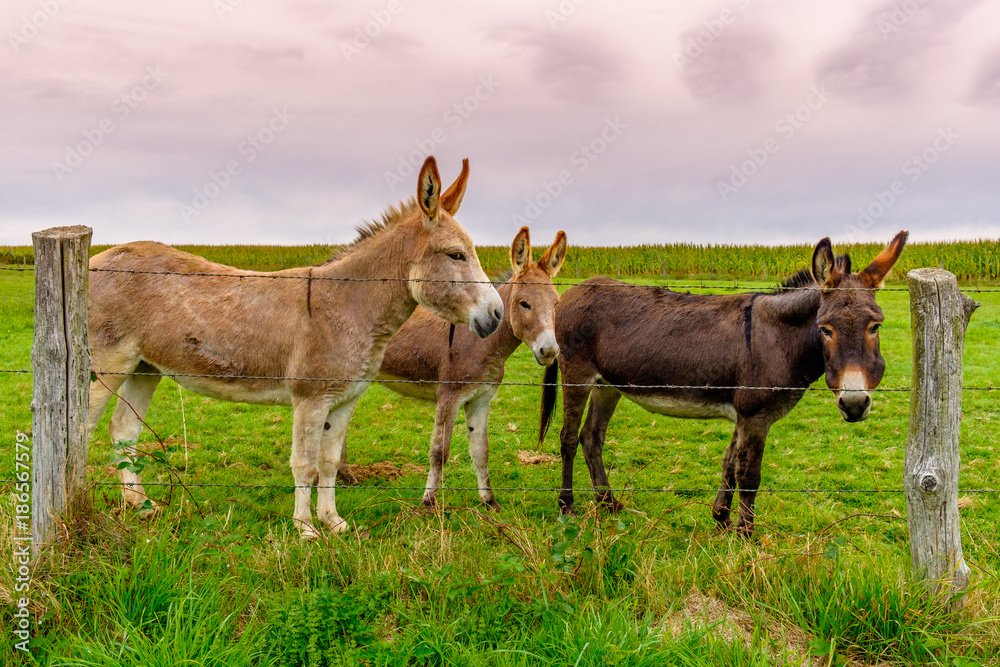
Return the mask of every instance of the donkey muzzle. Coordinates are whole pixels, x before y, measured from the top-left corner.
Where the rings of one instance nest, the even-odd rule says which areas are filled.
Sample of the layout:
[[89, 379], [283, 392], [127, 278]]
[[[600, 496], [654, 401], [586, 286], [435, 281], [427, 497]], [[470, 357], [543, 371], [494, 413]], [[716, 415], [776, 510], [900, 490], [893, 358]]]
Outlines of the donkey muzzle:
[[559, 347], [556, 341], [554, 330], [546, 330], [533, 341], [530, 346], [538, 364], [545, 366], [551, 365], [555, 360], [559, 353]]
[[489, 336], [497, 330], [503, 318], [504, 310], [502, 301], [497, 294], [495, 299], [491, 299], [488, 304], [483, 307], [477, 308], [470, 318], [469, 322], [470, 330], [482, 338]]
[[859, 422], [867, 418], [870, 412], [872, 402], [867, 380], [863, 373], [859, 371], [845, 372], [841, 380], [837, 403], [839, 411], [845, 420], [849, 422]]
[[865, 391], [845, 391], [840, 393], [837, 403], [841, 414], [847, 422], [857, 422], [865, 420], [869, 416], [872, 401], [869, 392]]

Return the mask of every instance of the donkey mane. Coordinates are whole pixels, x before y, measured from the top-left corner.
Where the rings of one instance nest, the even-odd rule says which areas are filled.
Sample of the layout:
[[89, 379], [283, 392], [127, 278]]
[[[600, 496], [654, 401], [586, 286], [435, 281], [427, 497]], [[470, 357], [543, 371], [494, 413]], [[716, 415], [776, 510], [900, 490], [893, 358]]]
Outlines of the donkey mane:
[[366, 241], [377, 236], [384, 231], [413, 216], [419, 209], [416, 196], [412, 196], [395, 204], [390, 205], [383, 210], [379, 219], [365, 220], [355, 228], [359, 236], [352, 242], [336, 250], [326, 264], [334, 262], [341, 259], [355, 250]]
[[[816, 286], [815, 279], [810, 268], [802, 268], [790, 277], [782, 284], [772, 289], [769, 293], [774, 294], [778, 294], [783, 293], [787, 290], [794, 290]], [[851, 273], [851, 260], [848, 254], [844, 254], [837, 257], [835, 260], [837, 267], [846, 274]]]

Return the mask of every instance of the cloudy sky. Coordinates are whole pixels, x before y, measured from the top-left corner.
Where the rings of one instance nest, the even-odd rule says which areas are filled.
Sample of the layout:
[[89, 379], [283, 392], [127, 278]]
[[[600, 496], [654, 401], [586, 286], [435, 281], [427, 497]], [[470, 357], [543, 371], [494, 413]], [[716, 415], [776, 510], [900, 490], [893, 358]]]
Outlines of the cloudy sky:
[[463, 157], [471, 159], [471, 181], [459, 219], [481, 244], [508, 244], [523, 223], [541, 240], [564, 228], [572, 244], [601, 245], [677, 242], [746, 243], [885, 240], [904, 227], [918, 240], [1000, 237], [1000, 3], [971, 0], [718, 0], [608, 2], [604, 0], [515, 0], [499, 3], [435, 0], [178, 0], [167, 4], [114, 0], [4, 0], [0, 14], [5, 43], [0, 46], [0, 138], [0, 245], [29, 243], [31, 231], [62, 224], [90, 224], [97, 244], [150, 238], [175, 243], [338, 243], [352, 239], [354, 225], [415, 190], [416, 168], [428, 152], [437, 156], [444, 181], [456, 177]]

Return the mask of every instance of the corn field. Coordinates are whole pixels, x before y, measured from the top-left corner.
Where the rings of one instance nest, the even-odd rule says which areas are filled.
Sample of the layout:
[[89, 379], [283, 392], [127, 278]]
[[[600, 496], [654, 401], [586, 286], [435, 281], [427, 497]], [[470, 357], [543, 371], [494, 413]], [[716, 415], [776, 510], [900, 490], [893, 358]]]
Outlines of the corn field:
[[[814, 248], [808, 245], [769, 246], [761, 245], [743, 246], [725, 245], [668, 244], [613, 247], [571, 247], [562, 274], [568, 277], [609, 276], [659, 276], [703, 278], [780, 279], [808, 266]], [[1000, 280], [1000, 241], [983, 240], [970, 242], [916, 243], [908, 245], [894, 272], [899, 277], [911, 269], [923, 267], [942, 267], [952, 272], [961, 280]], [[243, 245], [236, 246], [178, 245], [179, 249], [237, 268], [266, 271], [323, 263], [338, 247], [322, 245], [289, 246]], [[509, 248], [504, 246], [479, 246], [477, 250], [484, 269], [492, 275], [509, 268]], [[0, 265], [24, 266], [33, 264], [32, 248], [24, 246], [0, 247]], [[837, 253], [849, 253], [856, 264], [867, 263], [882, 249], [883, 243], [834, 246]], [[92, 246], [92, 254], [100, 252], [111, 246]]]

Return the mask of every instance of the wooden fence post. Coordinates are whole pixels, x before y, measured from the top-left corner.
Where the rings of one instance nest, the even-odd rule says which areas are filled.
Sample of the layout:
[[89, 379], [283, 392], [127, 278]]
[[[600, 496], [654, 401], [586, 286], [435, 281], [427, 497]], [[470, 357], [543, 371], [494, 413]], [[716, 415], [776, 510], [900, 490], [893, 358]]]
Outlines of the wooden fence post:
[[908, 272], [913, 342], [913, 372], [909, 428], [904, 464], [904, 489], [906, 497], [912, 561], [915, 573], [924, 578], [930, 593], [948, 598], [966, 589], [971, 571], [964, 560], [961, 541], [958, 501], [959, 451], [963, 372], [963, 352], [965, 333], [970, 317], [979, 304], [960, 292], [954, 274], [937, 268], [924, 268]]
[[68, 508], [85, 484], [91, 358], [88, 335], [88, 312], [87, 293], [91, 228], [83, 226], [53, 228], [32, 234], [35, 257], [35, 324], [32, 360], [34, 387], [32, 404], [33, 418], [33, 547], [36, 554], [51, 539], [56, 519]]

